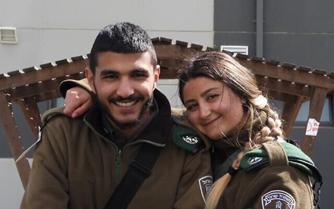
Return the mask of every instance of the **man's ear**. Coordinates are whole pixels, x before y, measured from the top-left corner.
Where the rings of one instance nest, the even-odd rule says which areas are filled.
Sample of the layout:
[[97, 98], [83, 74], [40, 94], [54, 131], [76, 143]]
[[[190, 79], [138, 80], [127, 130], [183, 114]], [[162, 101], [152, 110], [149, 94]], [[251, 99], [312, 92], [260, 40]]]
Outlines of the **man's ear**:
[[156, 66], [154, 70], [154, 77], [156, 83], [159, 79], [160, 73], [160, 65], [156, 65]]
[[87, 79], [89, 85], [94, 92], [96, 92], [95, 90], [94, 79], [94, 75], [91, 69], [87, 67], [86, 67], [84, 71], [85, 72], [85, 76]]

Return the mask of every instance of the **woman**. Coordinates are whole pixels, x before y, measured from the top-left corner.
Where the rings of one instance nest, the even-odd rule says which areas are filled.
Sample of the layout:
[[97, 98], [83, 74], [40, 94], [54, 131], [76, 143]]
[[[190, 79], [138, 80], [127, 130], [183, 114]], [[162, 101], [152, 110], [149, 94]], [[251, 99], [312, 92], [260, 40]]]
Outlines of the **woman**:
[[[214, 145], [213, 166], [216, 181], [207, 200], [207, 209], [217, 208], [234, 208], [313, 208], [313, 190], [309, 178], [314, 177], [321, 182], [320, 175], [309, 158], [296, 147], [284, 141], [282, 123], [277, 114], [268, 103], [267, 98], [263, 96], [257, 85], [253, 74], [230, 56], [224, 53], [210, 52], [202, 55], [195, 59], [189, 67], [179, 75], [179, 95], [186, 109], [185, 116], [192, 126], [212, 140]], [[293, 157], [301, 157], [298, 159], [307, 161], [308, 169], [304, 170], [300, 168], [304, 165], [294, 162]]]
[[[179, 79], [179, 95], [186, 109], [183, 116], [192, 126], [213, 142], [212, 164], [214, 175], [216, 181], [207, 199], [207, 209], [222, 208], [226, 209], [233, 208], [241, 209], [252, 208], [285, 208], [294, 209], [301, 208], [306, 209], [313, 208], [316, 203], [313, 190], [315, 182], [321, 182], [321, 177], [311, 160], [301, 150], [285, 141], [282, 129], [282, 123], [278, 115], [270, 106], [267, 100], [259, 89], [253, 74], [246, 68], [241, 65], [232, 57], [224, 53], [216, 52], [209, 52], [203, 54], [195, 59], [188, 68], [181, 72]], [[81, 91], [67, 91], [66, 101], [67, 105], [67, 113], [72, 113], [76, 99], [90, 101], [88, 94]], [[86, 102], [74, 115], [80, 114], [90, 104]]]

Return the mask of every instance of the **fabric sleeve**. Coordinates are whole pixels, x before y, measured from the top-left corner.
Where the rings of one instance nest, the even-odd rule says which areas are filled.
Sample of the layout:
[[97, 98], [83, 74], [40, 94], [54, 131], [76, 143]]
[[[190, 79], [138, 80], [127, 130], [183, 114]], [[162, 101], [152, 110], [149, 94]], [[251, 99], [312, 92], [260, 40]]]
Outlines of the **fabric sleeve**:
[[57, 209], [61, 208], [64, 209], [68, 208], [69, 197], [68, 194], [68, 182], [66, 177], [67, 169], [67, 153], [65, 139], [65, 135], [59, 127], [56, 127], [52, 121], [43, 128], [41, 136], [41, 140], [38, 144], [33, 156], [33, 162], [31, 171], [29, 176], [29, 180], [21, 205], [21, 209], [33, 209], [42, 208]]
[[197, 209], [203, 209], [205, 206], [205, 199], [212, 185], [212, 179], [210, 159], [210, 154], [208, 150], [203, 150], [196, 154], [189, 154], [185, 162], [184, 167], [183, 173], [179, 184], [179, 188], [176, 196], [176, 200], [174, 206], [175, 209], [190, 209], [188, 208]]
[[80, 87], [86, 90], [90, 93], [93, 93], [93, 91], [90, 86], [87, 79], [85, 78], [80, 80], [69, 79], [65, 80], [60, 83], [59, 90], [62, 96], [65, 98], [66, 92], [68, 90], [74, 87]]
[[[276, 209], [313, 209], [313, 192], [309, 177], [305, 174], [293, 167], [289, 166], [268, 166], [268, 167], [260, 169], [260, 171], [252, 171], [251, 174], [245, 174], [245, 177], [241, 177], [239, 190], [236, 196], [241, 205], [240, 205], [235, 208]], [[238, 181], [238, 179], [234, 179], [233, 181]]]

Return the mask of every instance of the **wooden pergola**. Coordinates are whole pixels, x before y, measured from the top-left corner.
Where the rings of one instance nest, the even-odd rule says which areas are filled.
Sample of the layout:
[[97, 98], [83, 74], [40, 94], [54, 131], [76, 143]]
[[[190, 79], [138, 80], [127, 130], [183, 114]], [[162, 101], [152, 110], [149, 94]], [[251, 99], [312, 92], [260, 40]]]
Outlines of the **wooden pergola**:
[[[19, 105], [34, 136], [38, 136], [38, 128], [41, 124], [40, 112], [36, 103], [60, 97], [58, 86], [61, 81], [69, 78], [78, 79], [84, 77], [83, 71], [88, 62], [88, 56], [86, 55], [57, 61], [7, 73], [0, 75], [0, 107], [3, 112], [0, 118], [6, 133], [6, 139], [13, 157], [15, 161], [25, 149], [22, 146], [22, 140], [15, 120], [15, 116], [12, 110], [13, 102]], [[282, 117], [286, 122], [283, 129], [288, 136], [295, 122], [299, 110], [303, 102], [310, 100], [309, 118], [313, 118], [320, 122], [321, 114], [327, 94], [334, 90], [334, 73], [329, 73], [314, 69], [276, 61], [236, 54], [235, 56], [239, 62], [253, 71], [262, 89], [265, 90], [270, 98], [284, 102]], [[161, 79], [170, 79], [177, 78], [178, 70], [184, 67], [189, 59], [194, 56], [205, 51], [211, 51], [215, 49], [196, 44], [159, 37], [153, 39], [161, 69]], [[16, 164], [23, 186], [26, 187], [30, 170], [29, 162], [24, 158], [16, 163]], [[301, 147], [307, 154], [311, 154], [316, 137], [314, 136], [305, 136], [301, 143]]]

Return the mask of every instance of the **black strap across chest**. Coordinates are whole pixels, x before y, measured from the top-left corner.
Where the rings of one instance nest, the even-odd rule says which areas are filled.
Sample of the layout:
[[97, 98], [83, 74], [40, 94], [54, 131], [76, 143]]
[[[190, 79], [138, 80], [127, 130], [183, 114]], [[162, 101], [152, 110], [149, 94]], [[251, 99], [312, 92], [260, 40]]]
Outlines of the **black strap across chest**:
[[151, 171], [153, 167], [159, 156], [162, 147], [158, 147], [144, 142], [139, 150], [138, 154], [134, 160], [129, 166], [127, 172], [113, 193], [106, 206], [105, 205], [105, 209], [126, 209], [145, 179], [151, 175]]

